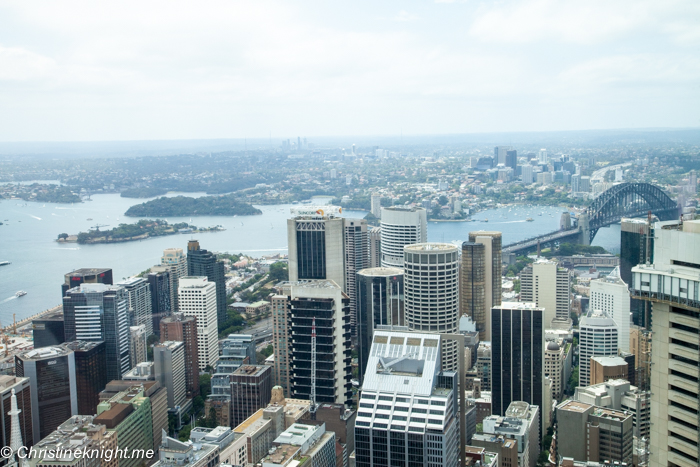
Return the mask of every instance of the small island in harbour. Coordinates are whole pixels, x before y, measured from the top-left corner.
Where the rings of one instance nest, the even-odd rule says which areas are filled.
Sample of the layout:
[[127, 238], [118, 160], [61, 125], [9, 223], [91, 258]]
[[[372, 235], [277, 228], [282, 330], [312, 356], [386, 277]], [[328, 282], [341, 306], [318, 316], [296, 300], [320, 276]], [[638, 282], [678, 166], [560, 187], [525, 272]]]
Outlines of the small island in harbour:
[[185, 223], [169, 224], [167, 221], [158, 219], [154, 220], [149, 220], [143, 219], [134, 224], [120, 224], [119, 226], [109, 230], [99, 230], [99, 228], [85, 232], [81, 232], [76, 235], [70, 235], [66, 233], [59, 234], [57, 240], [59, 243], [68, 242], [66, 243], [76, 242], [80, 244], [116, 243], [142, 240], [151, 237], [180, 234], [221, 231], [225, 230], [221, 225], [205, 228], [201, 228]]
[[247, 203], [241, 201], [233, 195], [225, 195], [221, 196], [206, 196], [195, 198], [182, 196], [170, 197], [162, 197], [140, 204], [131, 206], [124, 215], [132, 217], [160, 216], [165, 217], [206, 216], [254, 215], [263, 214], [260, 210]]

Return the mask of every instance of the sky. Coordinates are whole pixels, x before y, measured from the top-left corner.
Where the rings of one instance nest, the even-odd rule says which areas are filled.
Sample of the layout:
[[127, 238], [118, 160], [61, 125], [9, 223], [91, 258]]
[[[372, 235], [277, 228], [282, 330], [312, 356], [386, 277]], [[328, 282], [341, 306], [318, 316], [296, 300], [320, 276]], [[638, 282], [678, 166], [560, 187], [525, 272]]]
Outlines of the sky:
[[409, 135], [634, 128], [700, 128], [700, 3], [696, 0], [656, 0], [382, 1], [185, 1], [0, 1], [0, 141], [100, 141], [231, 138], [270, 138], [278, 140], [299, 136], [366, 135]]

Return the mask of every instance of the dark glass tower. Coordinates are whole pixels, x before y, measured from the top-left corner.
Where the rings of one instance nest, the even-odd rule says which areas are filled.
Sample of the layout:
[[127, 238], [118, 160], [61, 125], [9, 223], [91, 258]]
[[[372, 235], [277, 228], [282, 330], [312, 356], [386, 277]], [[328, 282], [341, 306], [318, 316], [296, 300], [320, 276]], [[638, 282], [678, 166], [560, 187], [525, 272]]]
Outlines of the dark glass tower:
[[62, 296], [64, 296], [67, 290], [78, 286], [84, 283], [90, 283], [113, 284], [113, 274], [111, 268], [82, 268], [69, 273], [65, 274], [64, 279], [64, 284], [62, 284]]
[[76, 341], [65, 344], [74, 352], [75, 360], [76, 384], [78, 404], [78, 415], [95, 415], [97, 412], [97, 406], [100, 402], [99, 393], [104, 390], [108, 382], [106, 370], [106, 348], [104, 342], [91, 342]]
[[397, 268], [379, 267], [360, 270], [357, 274], [357, 297], [356, 301], [357, 317], [357, 340], [359, 380], [361, 385], [363, 380], [372, 343], [373, 332], [376, 326], [384, 325], [405, 326], [404, 311], [404, 270]]
[[171, 283], [170, 272], [166, 270], [162, 271], [149, 273], [147, 278], [151, 294], [151, 304], [153, 327], [154, 334], [160, 336], [160, 320], [170, 315], [172, 311], [170, 283]]
[[543, 324], [544, 310], [531, 303], [512, 302], [491, 308], [492, 330], [492, 414], [505, 416], [505, 412], [511, 402], [520, 401], [539, 406], [542, 415], [543, 392], [543, 379], [544, 331]]
[[104, 341], [106, 350], [106, 370], [108, 381], [121, 379], [123, 374], [130, 370], [130, 353], [128, 309], [128, 301], [125, 289], [119, 286], [99, 284], [82, 284], [81, 286], [68, 290], [63, 300], [65, 338], [66, 342], [78, 340], [89, 342], [97, 342]]
[[226, 290], [224, 264], [222, 261], [218, 261], [215, 254], [204, 249], [201, 249], [198, 240], [190, 240], [188, 243], [187, 258], [188, 276], [206, 276], [208, 281], [216, 283], [217, 313], [217, 320], [219, 324], [225, 321], [227, 317]]
[[[654, 234], [652, 225], [650, 233], [646, 219], [622, 219], [621, 223], [620, 278], [629, 286], [631, 285], [632, 275], [631, 269], [639, 264], [645, 264], [648, 253], [650, 264], [653, 264]], [[638, 326], [647, 327], [645, 308], [650, 306], [645, 302], [637, 299], [630, 299], [630, 311], [632, 315], [633, 324]], [[647, 250], [647, 244], [648, 242], [649, 250]]]

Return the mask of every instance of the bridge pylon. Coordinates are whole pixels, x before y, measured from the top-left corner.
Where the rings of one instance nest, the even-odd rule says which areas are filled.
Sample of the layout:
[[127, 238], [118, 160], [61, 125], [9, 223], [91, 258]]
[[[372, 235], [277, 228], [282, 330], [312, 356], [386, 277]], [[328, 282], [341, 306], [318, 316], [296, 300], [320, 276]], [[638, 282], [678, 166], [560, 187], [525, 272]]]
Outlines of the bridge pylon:
[[590, 236], [589, 217], [587, 213], [581, 212], [578, 217], [579, 241], [578, 243], [584, 245], [589, 246], [591, 241]]

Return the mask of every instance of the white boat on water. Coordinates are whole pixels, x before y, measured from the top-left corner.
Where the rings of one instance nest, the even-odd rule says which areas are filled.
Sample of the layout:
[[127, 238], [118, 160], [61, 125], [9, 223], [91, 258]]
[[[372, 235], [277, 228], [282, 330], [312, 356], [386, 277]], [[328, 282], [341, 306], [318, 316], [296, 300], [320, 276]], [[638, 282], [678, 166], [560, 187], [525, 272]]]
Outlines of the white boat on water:
[[17, 297], [21, 297], [28, 294], [27, 293], [26, 291], [19, 291], [17, 292], [16, 292], [15, 296]]
[[0, 261], [0, 266], [8, 265], [12, 263], [9, 261]]

